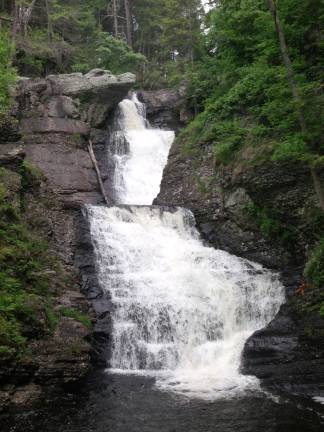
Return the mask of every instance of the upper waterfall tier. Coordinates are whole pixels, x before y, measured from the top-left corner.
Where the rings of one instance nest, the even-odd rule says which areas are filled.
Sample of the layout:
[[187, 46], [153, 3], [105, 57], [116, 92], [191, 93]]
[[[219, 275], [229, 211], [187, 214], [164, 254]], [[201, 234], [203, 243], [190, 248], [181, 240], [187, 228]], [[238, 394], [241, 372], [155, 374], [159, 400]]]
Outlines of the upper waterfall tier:
[[114, 173], [114, 178], [115, 200], [117, 204], [151, 204], [153, 200], [157, 195], [159, 191], [163, 170], [166, 164], [169, 151], [174, 138], [174, 132], [148, 128], [145, 116], [145, 106], [139, 102], [134, 93], [132, 100], [126, 99], [119, 104], [115, 130], [112, 137], [111, 148], [115, 164]]

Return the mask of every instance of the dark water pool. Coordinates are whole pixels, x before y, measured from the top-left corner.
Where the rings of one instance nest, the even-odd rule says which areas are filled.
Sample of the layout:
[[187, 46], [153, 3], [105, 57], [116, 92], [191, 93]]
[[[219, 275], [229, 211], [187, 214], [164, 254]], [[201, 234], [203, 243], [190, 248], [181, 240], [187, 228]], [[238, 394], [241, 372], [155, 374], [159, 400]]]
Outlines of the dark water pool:
[[47, 413], [40, 411], [17, 416], [13, 425], [8, 423], [1, 428], [1, 432], [188, 432], [320, 432], [324, 432], [324, 406], [318, 405], [306, 407], [295, 402], [282, 400], [277, 403], [270, 398], [263, 395], [251, 395], [229, 400], [220, 400], [213, 402], [187, 399], [173, 394], [162, 392], [154, 387], [154, 379], [136, 376], [110, 375], [103, 373], [97, 373], [91, 377], [84, 392], [76, 398], [72, 398], [69, 402], [63, 400]]

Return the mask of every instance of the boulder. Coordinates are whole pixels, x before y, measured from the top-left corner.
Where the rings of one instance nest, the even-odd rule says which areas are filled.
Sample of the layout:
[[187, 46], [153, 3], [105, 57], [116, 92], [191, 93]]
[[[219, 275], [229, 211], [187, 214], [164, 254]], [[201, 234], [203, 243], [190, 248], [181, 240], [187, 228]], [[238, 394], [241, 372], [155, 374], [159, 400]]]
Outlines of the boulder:
[[180, 89], [165, 89], [150, 91], [144, 91], [142, 90], [138, 92], [138, 97], [141, 102], [145, 103], [146, 107], [147, 117], [151, 124], [159, 128], [173, 130], [177, 132], [180, 129], [190, 120], [191, 116], [190, 112], [186, 109], [185, 98], [185, 87], [181, 87]]
[[117, 76], [113, 75], [108, 71], [99, 69], [95, 69], [84, 75], [81, 73], [54, 75], [50, 75], [46, 78], [49, 83], [53, 95], [61, 95], [61, 94], [73, 97], [83, 97], [87, 96], [91, 99], [98, 98], [103, 99], [108, 97], [108, 103], [112, 104], [114, 97], [110, 98], [108, 96], [116, 96], [122, 92], [128, 91], [131, 86], [135, 83], [135, 75], [130, 73], [121, 74]]
[[77, 103], [71, 98], [67, 96], [61, 95], [54, 97], [50, 98], [48, 102], [45, 104], [45, 108], [49, 117], [59, 117], [63, 118], [67, 117], [74, 118], [78, 118], [80, 115]]

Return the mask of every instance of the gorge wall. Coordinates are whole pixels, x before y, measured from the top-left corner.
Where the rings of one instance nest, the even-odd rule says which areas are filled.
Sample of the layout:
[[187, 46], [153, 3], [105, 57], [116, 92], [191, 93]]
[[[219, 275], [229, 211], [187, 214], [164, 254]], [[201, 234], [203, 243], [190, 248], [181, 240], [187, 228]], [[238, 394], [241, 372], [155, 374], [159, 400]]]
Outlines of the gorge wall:
[[322, 290], [313, 288], [299, 289], [303, 281], [303, 270], [307, 255], [316, 240], [310, 219], [319, 213], [309, 171], [302, 163], [269, 163], [250, 167], [245, 163], [244, 156], [248, 160], [249, 154], [243, 155], [241, 160], [227, 167], [221, 167], [214, 159], [212, 148], [207, 147], [201, 148], [193, 154], [186, 153], [177, 139], [171, 149], [169, 160], [164, 172], [160, 193], [154, 203], [161, 205], [181, 205], [194, 211], [198, 227], [204, 239], [211, 245], [259, 263], [281, 272], [283, 281], [286, 287], [287, 303], [283, 305], [277, 317], [264, 329], [259, 331], [248, 340], [242, 357], [242, 369], [244, 373], [258, 376], [266, 386], [279, 391], [284, 391], [315, 396], [323, 393], [323, 384], [324, 354], [323, 336], [324, 332], [324, 321], [319, 312], [319, 305], [323, 298]]
[[[53, 331], [46, 329], [48, 318], [44, 318], [44, 334], [28, 334], [30, 355], [1, 362], [0, 386], [1, 414], [8, 415], [12, 410], [25, 409], [37, 403], [50, 401], [61, 392], [73, 391], [88, 374], [92, 363], [100, 361], [100, 340], [109, 336], [109, 321], [104, 319], [104, 311], [100, 310], [100, 292], [96, 281], [89, 230], [81, 213], [81, 205], [102, 202], [97, 179], [86, 145], [90, 137], [103, 172], [107, 162], [106, 147], [110, 117], [117, 105], [126, 95], [135, 80], [135, 76], [131, 74], [115, 76], [108, 71], [96, 69], [85, 75], [78, 73], [73, 74], [49, 76], [43, 79], [23, 79], [18, 83], [15, 101], [11, 111], [11, 117], [1, 125], [0, 164], [5, 170], [5, 179], [10, 196], [4, 198], [10, 202], [21, 199], [23, 190], [23, 217], [32, 230], [49, 244], [50, 253], [60, 266], [58, 271], [50, 270], [50, 293], [53, 298], [53, 317], [58, 320]], [[22, 184], [26, 179], [22, 174], [27, 170], [36, 180], [25, 190]], [[90, 318], [94, 324], [93, 330], [86, 325]], [[104, 178], [105, 188], [109, 189], [108, 179]], [[85, 296], [92, 301], [91, 308]]]

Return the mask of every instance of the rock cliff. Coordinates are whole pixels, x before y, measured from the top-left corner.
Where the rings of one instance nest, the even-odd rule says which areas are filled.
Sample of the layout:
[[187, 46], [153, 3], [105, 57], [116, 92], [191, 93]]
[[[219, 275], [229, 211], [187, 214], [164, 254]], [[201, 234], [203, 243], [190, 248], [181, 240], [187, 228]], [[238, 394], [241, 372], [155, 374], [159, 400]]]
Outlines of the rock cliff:
[[[48, 242], [52, 254], [59, 260], [61, 271], [51, 276], [50, 289], [54, 299], [53, 312], [57, 311], [60, 318], [51, 334], [31, 338], [29, 355], [16, 361], [5, 362], [1, 365], [0, 384], [1, 405], [7, 414], [18, 409], [24, 409], [41, 402], [45, 402], [61, 392], [72, 391], [87, 375], [91, 368], [91, 361], [100, 361], [101, 345], [98, 341], [105, 341], [109, 333], [109, 317], [105, 319], [105, 314], [99, 300], [102, 295], [95, 276], [92, 247], [87, 224], [81, 213], [81, 207], [85, 204], [96, 204], [102, 202], [97, 180], [86, 146], [88, 138], [92, 140], [95, 152], [103, 169], [107, 161], [105, 155], [109, 121], [116, 106], [127, 94], [136, 79], [132, 74], [114, 76], [108, 71], [96, 69], [85, 75], [79, 73], [49, 76], [43, 79], [22, 79], [17, 86], [15, 103], [10, 116], [0, 120], [1, 135], [0, 154], [0, 165], [10, 172], [15, 179], [17, 200], [21, 198], [21, 171], [26, 161], [40, 174], [40, 181], [24, 195], [24, 218], [29, 220], [39, 235]], [[92, 331], [77, 317], [83, 313], [89, 315], [95, 325]], [[85, 295], [94, 302], [91, 309]]]
[[270, 162], [251, 166], [247, 163], [249, 155], [243, 155], [242, 159], [226, 167], [219, 166], [215, 160], [211, 147], [199, 148], [194, 154], [186, 153], [177, 139], [172, 147], [167, 165], [164, 172], [160, 193], [154, 203], [161, 205], [182, 205], [191, 209], [195, 215], [198, 228], [206, 241], [212, 245], [248, 259], [259, 262], [268, 267], [281, 272], [287, 295], [287, 303], [283, 305], [277, 317], [264, 329], [256, 333], [248, 340], [243, 354], [242, 369], [244, 373], [255, 375], [262, 379], [265, 386], [279, 390], [315, 396], [321, 394], [324, 389], [317, 384], [323, 382], [324, 358], [323, 336], [324, 332], [324, 321], [319, 312], [319, 305], [323, 298], [323, 291], [307, 288], [304, 295], [295, 293], [303, 282], [302, 272], [308, 254], [322, 228], [322, 216], [317, 204], [308, 169], [301, 163], [282, 163]]

